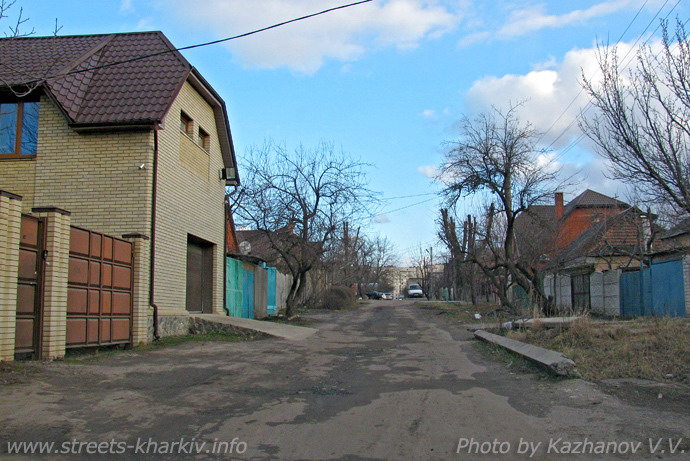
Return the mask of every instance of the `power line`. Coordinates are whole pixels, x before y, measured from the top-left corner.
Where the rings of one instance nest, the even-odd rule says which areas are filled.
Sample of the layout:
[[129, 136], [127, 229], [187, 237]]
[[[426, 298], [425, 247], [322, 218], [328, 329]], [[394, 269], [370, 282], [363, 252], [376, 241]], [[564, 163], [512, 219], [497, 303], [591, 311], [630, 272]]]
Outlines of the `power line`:
[[[653, 17], [642, 32], [635, 41], [621, 61], [624, 68], [628, 66], [630, 62], [624, 63], [624, 62], [635, 48], [639, 42], [670, 0], [666, 0]], [[585, 90], [582, 87], [578, 93], [558, 117], [552, 124], [547, 131], [542, 134], [538, 141], [541, 141], [545, 136], [565, 114], [572, 105], [582, 93]], [[581, 134], [563, 150], [554, 157], [553, 161], [559, 160], [568, 152], [583, 140], [585, 136]], [[556, 142], [570, 130], [577, 120], [573, 119], [546, 148], [547, 151], [552, 148]], [[681, 0], [678, 0], [675, 4], [664, 17], [666, 20], [679, 4]], [[588, 101], [582, 111], [583, 115], [592, 107], [592, 102]], [[647, 44], [654, 34], [661, 26], [660, 23], [652, 33], [642, 44]], [[597, 69], [590, 79], [593, 79], [601, 69]], [[631, 22], [619, 39], [620, 41], [625, 32], [630, 28]], [[640, 9], [633, 19], [637, 18], [641, 9]]]
[[[546, 136], [568, 111], [577, 100], [584, 90], [581, 87], [580, 90], [561, 113], [553, 122], [547, 130], [541, 135], [537, 141], [537, 144]], [[620, 42], [625, 34], [630, 28], [645, 6], [647, 4], [648, 0], [644, 2], [618, 39], [617, 42]], [[573, 125], [569, 125], [553, 142], [546, 148], [547, 150], [553, 146], [553, 144]], [[652, 20], [653, 21], [669, 0], [667, 0], [657, 13]], [[597, 69], [590, 79], [595, 77], [599, 70]], [[644, 34], [647, 29], [641, 33]]]
[[146, 59], [170, 53], [193, 49], [217, 44], [246, 37], [290, 24], [308, 19], [335, 11], [371, 2], [375, 0], [362, 0], [355, 2], [338, 6], [278, 23], [248, 32], [225, 38], [188, 46], [176, 48], [113, 62], [83, 69], [73, 70], [68, 72], [56, 74], [22, 83], [16, 85], [31, 85], [48, 79], [52, 79], [71, 75], [115, 66]]
[[426, 193], [410, 195], [401, 196], [385, 197], [381, 200], [387, 201], [396, 199], [413, 198], [426, 196], [435, 195], [439, 195], [435, 192], [429, 192], [431, 193]]
[[377, 214], [380, 215], [385, 214], [389, 214], [416, 206], [429, 202], [436, 199], [438, 195], [434, 194], [436, 196], [405, 206], [393, 210], [385, 211]]

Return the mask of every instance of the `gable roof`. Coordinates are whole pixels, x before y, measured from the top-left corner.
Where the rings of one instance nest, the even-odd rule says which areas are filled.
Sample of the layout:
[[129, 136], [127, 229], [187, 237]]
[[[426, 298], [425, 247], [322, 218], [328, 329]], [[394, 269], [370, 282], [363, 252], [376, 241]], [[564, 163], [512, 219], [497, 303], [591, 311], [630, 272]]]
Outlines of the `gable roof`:
[[628, 208], [631, 206], [624, 202], [589, 189], [587, 189], [568, 203], [564, 208], [563, 218], [567, 216], [576, 208], [609, 208], [613, 207]]
[[660, 235], [660, 239], [669, 239], [680, 236], [685, 234], [690, 233], [690, 217], [684, 219], [669, 230]]
[[235, 155], [224, 101], [167, 39], [161, 31], [148, 32], [71, 36], [8, 38], [0, 39], [0, 91], [7, 93], [10, 87], [22, 92], [27, 89], [27, 82], [40, 84], [65, 115], [70, 126], [76, 130], [136, 127], [156, 128], [164, 119], [172, 103], [186, 80], [213, 106], [225, 166], [236, 167]]
[[638, 233], [637, 220], [642, 219], [637, 209], [629, 208], [619, 213], [605, 218], [601, 221], [591, 226], [561, 252], [554, 261], [547, 266], [551, 268], [580, 257], [593, 256], [628, 256], [633, 253], [638, 243]]

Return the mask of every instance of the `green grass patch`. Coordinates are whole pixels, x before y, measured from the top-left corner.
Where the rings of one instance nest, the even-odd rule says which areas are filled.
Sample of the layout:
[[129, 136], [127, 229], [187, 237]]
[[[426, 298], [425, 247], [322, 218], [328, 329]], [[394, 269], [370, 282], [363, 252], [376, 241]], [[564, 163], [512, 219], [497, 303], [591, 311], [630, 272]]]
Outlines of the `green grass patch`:
[[170, 347], [174, 347], [184, 343], [193, 342], [240, 342], [253, 340], [258, 338], [258, 335], [243, 335], [224, 333], [209, 333], [207, 334], [169, 336], [163, 337], [156, 341], [130, 348], [124, 348], [116, 346], [96, 347], [88, 348], [68, 349], [67, 353], [63, 360], [66, 362], [83, 363], [99, 360], [124, 352], [146, 352]]
[[[305, 326], [313, 322], [303, 317], [299, 315], [295, 315], [289, 318], [288, 318], [283, 315], [271, 315], [262, 320], [277, 323], [298, 326]], [[324, 311], [330, 311], [329, 309]]]
[[538, 326], [530, 329], [508, 332], [508, 337], [560, 352], [575, 362], [578, 370], [584, 379], [595, 380], [622, 378], [636, 378], [664, 382], [674, 382], [690, 385], [690, 322], [686, 319], [654, 318], [643, 318], [627, 321], [595, 322], [588, 318], [583, 318], [567, 329], [547, 329]]

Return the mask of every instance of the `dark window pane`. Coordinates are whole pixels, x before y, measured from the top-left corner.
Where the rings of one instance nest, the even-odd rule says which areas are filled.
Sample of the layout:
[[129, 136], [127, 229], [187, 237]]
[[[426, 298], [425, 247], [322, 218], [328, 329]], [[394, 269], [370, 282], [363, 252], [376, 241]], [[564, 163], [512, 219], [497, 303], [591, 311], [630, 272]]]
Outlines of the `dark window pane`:
[[15, 151], [17, 116], [17, 103], [0, 104], [0, 153], [14, 153]]
[[39, 122], [39, 102], [28, 102], [23, 105], [22, 137], [21, 140], [21, 155], [36, 155], [37, 151], [38, 124]]

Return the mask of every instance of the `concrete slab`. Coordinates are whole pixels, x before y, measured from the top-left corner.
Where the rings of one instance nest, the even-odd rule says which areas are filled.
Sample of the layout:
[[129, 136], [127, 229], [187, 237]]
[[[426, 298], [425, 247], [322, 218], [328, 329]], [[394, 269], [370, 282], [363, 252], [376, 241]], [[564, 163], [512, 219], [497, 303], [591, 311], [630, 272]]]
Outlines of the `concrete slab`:
[[523, 320], [517, 320], [512, 322], [513, 327], [526, 327], [528, 328], [533, 326], [535, 322], [540, 323], [543, 327], [548, 328], [567, 328], [574, 322], [582, 317], [576, 316], [571, 316], [569, 317], [554, 317], [533, 319]]
[[518, 354], [546, 368], [556, 374], [562, 376], [576, 376], [575, 363], [560, 353], [490, 333], [483, 330], [479, 330], [474, 332], [475, 337], [484, 341], [495, 344]]
[[280, 323], [242, 318], [231, 317], [215, 314], [196, 314], [191, 316], [193, 317], [207, 321], [215, 322], [232, 326], [236, 328], [245, 329], [260, 332], [272, 336], [293, 341], [299, 341], [308, 338], [318, 331], [317, 329], [305, 327], [289, 325]]

